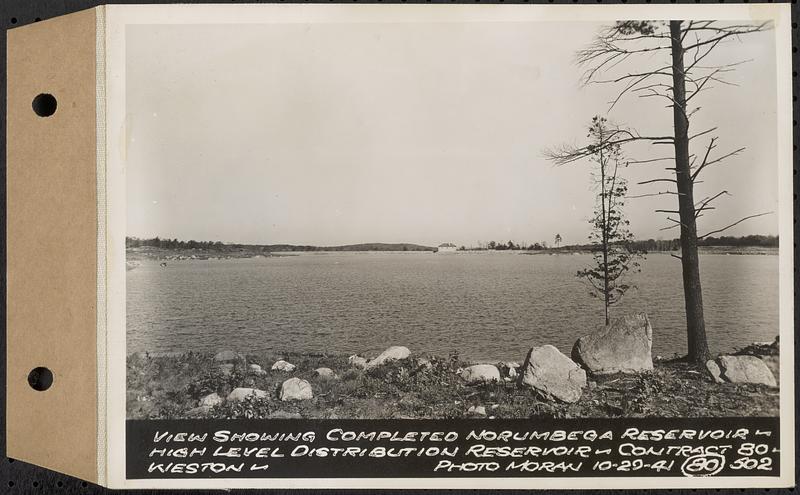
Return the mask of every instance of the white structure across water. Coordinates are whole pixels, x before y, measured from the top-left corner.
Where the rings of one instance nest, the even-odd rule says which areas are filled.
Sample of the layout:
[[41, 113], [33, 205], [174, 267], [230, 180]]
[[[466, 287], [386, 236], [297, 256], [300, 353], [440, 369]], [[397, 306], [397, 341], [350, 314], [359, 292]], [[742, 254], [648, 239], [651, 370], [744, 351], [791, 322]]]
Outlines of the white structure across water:
[[438, 246], [437, 253], [451, 253], [456, 251], [457, 249], [456, 245], [455, 245], [451, 243], [443, 243]]

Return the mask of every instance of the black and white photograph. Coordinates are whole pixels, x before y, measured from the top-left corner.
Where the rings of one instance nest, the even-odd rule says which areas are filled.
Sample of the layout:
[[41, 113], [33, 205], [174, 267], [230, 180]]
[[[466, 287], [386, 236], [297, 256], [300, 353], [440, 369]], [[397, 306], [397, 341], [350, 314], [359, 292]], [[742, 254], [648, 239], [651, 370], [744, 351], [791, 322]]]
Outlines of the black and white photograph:
[[781, 286], [786, 241], [791, 245], [791, 213], [779, 198], [792, 173], [780, 143], [780, 56], [772, 17], [682, 18], [617, 9], [609, 17], [467, 21], [442, 9], [419, 20], [348, 21], [135, 23], [124, 24], [124, 131], [120, 142], [125, 182], [125, 405], [127, 420], [273, 420], [287, 428], [301, 420], [416, 420], [476, 421], [527, 420], [531, 425], [563, 419], [702, 418], [705, 426], [727, 418], [780, 418], [782, 387], [793, 389], [792, 362], [782, 364], [783, 339], [791, 339], [791, 287]]

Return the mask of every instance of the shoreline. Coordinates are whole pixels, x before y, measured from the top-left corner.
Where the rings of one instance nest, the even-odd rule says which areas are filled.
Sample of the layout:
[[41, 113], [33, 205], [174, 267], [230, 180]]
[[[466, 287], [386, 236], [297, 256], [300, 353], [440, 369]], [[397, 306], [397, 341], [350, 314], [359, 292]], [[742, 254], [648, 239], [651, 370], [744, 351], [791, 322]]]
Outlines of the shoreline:
[[[533, 250], [466, 250], [444, 253], [435, 253], [431, 251], [373, 250], [326, 250], [322, 249], [311, 251], [300, 250], [267, 252], [246, 250], [240, 251], [222, 252], [200, 249], [173, 250], [153, 248], [149, 249], [133, 248], [126, 248], [126, 260], [129, 262], [150, 260], [155, 261], [182, 261], [246, 259], [271, 258], [297, 256], [340, 254], [402, 254], [447, 256], [460, 255], [520, 255], [539, 256], [548, 255], [553, 256], [590, 255], [592, 251], [585, 249], [570, 249], [564, 248]], [[699, 255], [710, 255], [777, 256], [780, 248], [747, 246], [745, 247], [723, 246], [700, 246]], [[648, 251], [645, 255], [679, 255], [680, 251], [655, 251]]]
[[[226, 351], [237, 358], [234, 362], [222, 364], [212, 353], [177, 353], [161, 354], [133, 353], [127, 356], [127, 419], [200, 418], [245, 418], [383, 419], [478, 418], [642, 417], [701, 417], [778, 416], [778, 388], [748, 383], [717, 383], [705, 368], [676, 360], [654, 359], [652, 371], [603, 375], [590, 375], [581, 399], [571, 404], [543, 398], [508, 378], [509, 369], [519, 363], [496, 363], [505, 379], [495, 382], [467, 384], [460, 373], [474, 362], [460, 360], [455, 354], [447, 357], [413, 353], [409, 356], [368, 370], [359, 367], [359, 358], [348, 357], [344, 354], [304, 353], [239, 353]], [[282, 386], [294, 379], [305, 382], [313, 392], [313, 399], [286, 402], [281, 400]], [[229, 395], [234, 390], [256, 390], [258, 394], [232, 401]], [[739, 351], [758, 353], [770, 346], [762, 343]], [[282, 362], [287, 363], [285, 369], [273, 369]], [[207, 405], [208, 397], [214, 397], [213, 405]]]

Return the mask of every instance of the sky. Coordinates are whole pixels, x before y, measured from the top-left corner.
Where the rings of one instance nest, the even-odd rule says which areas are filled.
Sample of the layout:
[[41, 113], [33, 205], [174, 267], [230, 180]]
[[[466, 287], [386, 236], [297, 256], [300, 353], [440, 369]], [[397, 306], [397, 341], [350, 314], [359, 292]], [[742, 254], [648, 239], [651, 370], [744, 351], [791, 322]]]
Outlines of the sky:
[[[552, 242], [557, 232], [566, 244], [587, 242], [594, 200], [590, 161], [556, 167], [543, 156], [547, 149], [564, 144], [584, 145], [591, 116], [608, 113], [614, 87], [582, 84], [574, 53], [589, 43], [602, 25], [585, 22], [475, 22], [467, 23], [252, 24], [244, 25], [129, 25], [126, 33], [127, 235], [245, 243], [335, 245], [369, 242], [408, 242], [434, 246], [444, 242], [473, 246], [493, 240], [521, 243]], [[757, 33], [718, 47], [711, 64], [750, 60], [725, 77], [734, 85], [719, 85], [696, 98], [701, 109], [692, 120], [691, 133], [717, 126], [720, 154], [745, 146], [745, 152], [707, 170], [703, 183], [696, 186], [696, 199], [725, 190], [731, 192], [697, 224], [701, 234], [732, 223], [745, 215], [778, 210], [775, 66], [774, 42], [769, 33]], [[607, 118], [647, 134], [670, 134], [672, 111], [654, 98], [630, 97], [615, 107]], [[626, 213], [638, 238], [674, 238], [679, 234], [656, 209], [676, 209], [674, 196], [628, 199]], [[658, 192], [665, 187], [635, 183], [669, 174], [662, 163], [626, 167], [630, 195]], [[777, 213], [744, 222], [725, 235], [777, 234]], [[641, 160], [673, 155], [670, 146], [636, 145], [624, 150], [627, 158]], [[663, 62], [656, 55], [622, 67], [633, 72]], [[697, 139], [691, 152], [700, 153], [708, 140]]]

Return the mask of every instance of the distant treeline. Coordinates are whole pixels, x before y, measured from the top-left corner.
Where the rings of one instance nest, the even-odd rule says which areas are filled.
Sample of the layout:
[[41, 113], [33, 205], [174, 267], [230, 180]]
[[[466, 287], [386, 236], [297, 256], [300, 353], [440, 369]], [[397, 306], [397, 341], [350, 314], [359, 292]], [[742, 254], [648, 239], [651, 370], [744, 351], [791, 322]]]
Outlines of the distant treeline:
[[[698, 246], [751, 247], [778, 247], [778, 236], [749, 235], [740, 237], [727, 236], [715, 237], [710, 237], [698, 240]], [[590, 244], [577, 244], [554, 247], [546, 242], [538, 242], [526, 246], [522, 243], [491, 241], [478, 247], [467, 248], [462, 245], [458, 250], [522, 250], [535, 251], [553, 249], [564, 251], [576, 251], [591, 250], [595, 247]], [[675, 251], [680, 250], [680, 239], [651, 239], [634, 241], [630, 246], [634, 249], [647, 252], [656, 251]]]
[[243, 251], [252, 252], [295, 252], [318, 251], [432, 251], [436, 248], [426, 246], [404, 243], [368, 243], [338, 246], [319, 246], [280, 244], [270, 245], [240, 244], [229, 244], [218, 241], [197, 241], [193, 240], [185, 241], [176, 239], [162, 238], [141, 239], [136, 237], [126, 237], [126, 248], [140, 248], [147, 247], [168, 250], [199, 250], [222, 253], [239, 252]]
[[[492, 250], [525, 250], [544, 249], [539, 243], [533, 245], [525, 246], [520, 243], [515, 243], [510, 240], [505, 243], [493, 241], [488, 242], [485, 249]], [[463, 250], [465, 249], [463, 246], [459, 249]]]
[[[323, 251], [435, 251], [434, 247], [405, 243], [368, 243], [338, 246], [320, 246], [281, 244], [269, 245], [239, 244], [228, 244], [217, 241], [202, 241], [161, 238], [142, 239], [134, 237], [126, 237], [126, 248], [138, 248], [147, 247], [168, 250], [200, 250], [220, 253], [243, 252], [300, 252]], [[749, 235], [740, 237], [727, 236], [706, 238], [698, 240], [698, 246], [755, 247], [778, 247], [779, 236]], [[461, 246], [458, 250], [524, 250], [535, 251], [551, 249], [546, 242], [538, 242], [527, 246], [522, 243], [492, 241], [477, 248], [468, 248]], [[637, 240], [632, 244], [633, 248], [647, 252], [656, 251], [675, 251], [680, 249], [680, 239]], [[568, 251], [592, 249], [593, 245], [586, 244], [582, 245], [568, 245], [555, 249]]]
[[[778, 236], [749, 235], [740, 237], [726, 236], [698, 239], [698, 246], [702, 246], [709, 247], [713, 246], [736, 247], [778, 247], [779, 241]], [[633, 247], [639, 250], [648, 251], [675, 251], [680, 250], [680, 239], [662, 240], [647, 239], [633, 242]]]

